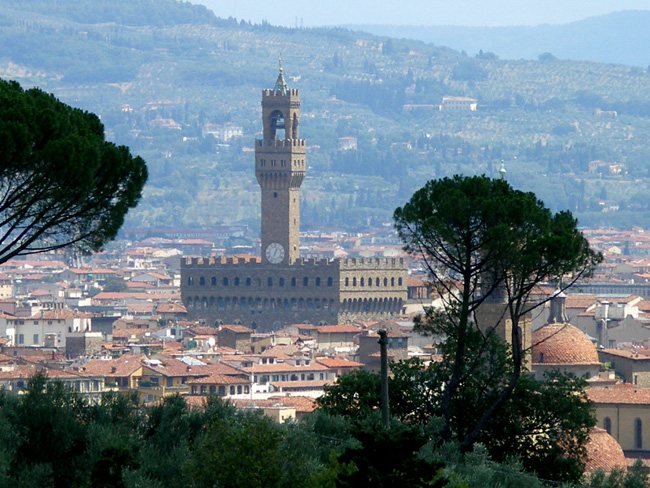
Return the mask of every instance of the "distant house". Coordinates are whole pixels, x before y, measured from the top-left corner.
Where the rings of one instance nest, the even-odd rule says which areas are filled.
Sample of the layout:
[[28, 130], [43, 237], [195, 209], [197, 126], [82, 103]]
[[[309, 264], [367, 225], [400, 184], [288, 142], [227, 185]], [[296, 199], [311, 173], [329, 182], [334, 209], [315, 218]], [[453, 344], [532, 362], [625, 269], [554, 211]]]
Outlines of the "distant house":
[[252, 329], [241, 325], [222, 325], [217, 333], [218, 345], [221, 347], [229, 347], [241, 352], [247, 352], [251, 351], [251, 339]]
[[451, 111], [449, 112], [457, 111], [455, 112], [464, 111], [477, 111], [477, 101], [478, 100], [466, 97], [446, 96], [442, 98], [442, 103], [440, 106], [440, 111]]
[[227, 123], [223, 125], [213, 124], [205, 124], [202, 130], [202, 136], [205, 137], [209, 135], [213, 136], [218, 141], [223, 142], [227, 142], [234, 138], [243, 138], [243, 128], [231, 123]]
[[357, 138], [355, 137], [340, 137], [338, 140], [338, 149], [341, 150], [346, 150], [357, 149]]
[[28, 317], [0, 318], [0, 334], [9, 337], [12, 345], [21, 346], [65, 348], [67, 336], [72, 333], [91, 331], [91, 315], [80, 312], [67, 310], [47, 310]]

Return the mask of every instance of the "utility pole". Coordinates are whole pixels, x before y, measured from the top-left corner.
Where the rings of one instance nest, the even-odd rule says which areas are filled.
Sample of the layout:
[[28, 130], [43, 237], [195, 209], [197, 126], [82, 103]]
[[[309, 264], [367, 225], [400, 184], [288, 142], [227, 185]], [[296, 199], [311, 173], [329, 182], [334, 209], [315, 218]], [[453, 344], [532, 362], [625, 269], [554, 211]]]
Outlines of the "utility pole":
[[377, 331], [380, 337], [378, 342], [380, 345], [380, 356], [381, 368], [380, 372], [381, 384], [381, 403], [382, 421], [385, 429], [389, 429], [389, 405], [388, 382], [388, 370], [387, 347], [388, 340], [387, 339], [387, 332], [384, 328]]

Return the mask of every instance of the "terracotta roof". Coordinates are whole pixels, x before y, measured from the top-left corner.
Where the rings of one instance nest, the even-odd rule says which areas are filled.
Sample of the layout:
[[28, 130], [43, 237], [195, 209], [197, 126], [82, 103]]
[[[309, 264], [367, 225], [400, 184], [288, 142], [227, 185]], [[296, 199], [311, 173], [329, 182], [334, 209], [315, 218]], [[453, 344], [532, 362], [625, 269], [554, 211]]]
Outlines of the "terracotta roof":
[[61, 320], [77, 318], [89, 318], [92, 316], [86, 313], [77, 311], [61, 309], [54, 310], [44, 310], [30, 317], [20, 318], [22, 320]]
[[569, 324], [554, 323], [546, 325], [532, 333], [532, 363], [537, 364], [599, 364], [598, 354], [595, 346], [584, 332]]
[[587, 309], [591, 305], [595, 303], [597, 299], [596, 295], [588, 294], [590, 295], [571, 294], [567, 295], [565, 303], [566, 308], [572, 308]]
[[154, 329], [138, 328], [131, 328], [119, 329], [115, 328], [112, 332], [113, 339], [123, 338], [140, 337], [152, 332]]
[[296, 345], [276, 345], [269, 348], [259, 354], [259, 356], [264, 357], [272, 357], [286, 359], [290, 358], [296, 354], [300, 351], [300, 347]]
[[[142, 367], [142, 360], [146, 359], [146, 355], [124, 355], [116, 359], [110, 360], [92, 360], [84, 364], [81, 371], [83, 373], [99, 375], [111, 377], [120, 377], [129, 376]], [[114, 367], [116, 371], [112, 371]]]
[[242, 325], [223, 325], [219, 328], [229, 330], [236, 333], [253, 333], [252, 329], [249, 328]]
[[317, 330], [319, 334], [338, 333], [360, 333], [361, 329], [353, 325], [349, 324], [337, 325], [318, 326]]
[[325, 386], [331, 385], [335, 382], [324, 380], [314, 380], [310, 381], [275, 381], [271, 382], [272, 385], [280, 389], [287, 388], [311, 388], [320, 390]]
[[203, 365], [190, 366], [180, 360], [172, 359], [164, 359], [160, 365], [149, 365], [149, 367], [165, 376], [170, 377], [174, 376], [179, 377], [185, 376], [186, 377], [191, 376], [196, 377], [214, 375], [234, 376], [246, 374], [244, 372], [230, 365], [223, 363], [215, 363]]
[[644, 349], [633, 350], [615, 349], [604, 349], [598, 352], [608, 355], [616, 356], [628, 359], [646, 361], [650, 359], [650, 351], [644, 348]]
[[591, 401], [597, 404], [615, 404], [638, 405], [650, 405], [650, 389], [639, 388], [633, 385], [627, 384], [618, 384], [613, 387], [591, 388], [587, 389], [587, 395]]
[[593, 428], [590, 433], [590, 439], [586, 446], [587, 458], [585, 468], [585, 472], [592, 472], [599, 471], [610, 472], [616, 469], [621, 469], [626, 470], [627, 466], [627, 462], [622, 448], [614, 438], [604, 430], [599, 428]]
[[277, 396], [266, 399], [242, 399], [234, 398], [228, 399], [235, 407], [240, 408], [251, 408], [249, 407], [265, 408], [282, 405], [289, 408], [295, 408], [296, 412], [307, 413], [312, 412], [315, 408], [315, 399], [301, 396]]
[[329, 368], [359, 368], [364, 366], [364, 364], [356, 362], [341, 358], [332, 357], [330, 358], [320, 358], [315, 361]]
[[313, 362], [306, 366], [294, 366], [290, 364], [283, 363], [277, 364], [258, 364], [254, 363], [252, 367], [242, 369], [258, 374], [269, 373], [304, 373], [316, 371], [327, 371], [328, 369], [326, 366]]
[[190, 385], [195, 384], [225, 385], [228, 384], [250, 384], [250, 380], [246, 378], [239, 377], [219, 374], [212, 374], [214, 375], [205, 376], [188, 380], [186, 383]]
[[157, 313], [187, 313], [187, 309], [184, 305], [176, 303], [158, 303], [156, 310]]

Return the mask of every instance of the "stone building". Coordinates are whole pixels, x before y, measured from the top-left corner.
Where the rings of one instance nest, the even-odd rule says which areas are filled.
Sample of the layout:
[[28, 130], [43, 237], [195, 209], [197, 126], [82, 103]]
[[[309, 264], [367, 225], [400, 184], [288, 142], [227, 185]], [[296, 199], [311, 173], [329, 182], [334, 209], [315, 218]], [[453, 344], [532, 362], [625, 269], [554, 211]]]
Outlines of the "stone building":
[[275, 86], [262, 92], [263, 138], [255, 142], [255, 174], [261, 189], [261, 257], [234, 257], [222, 258], [184, 257], [181, 262], [181, 294], [190, 319], [206, 321], [209, 325], [238, 324], [261, 330], [276, 330], [290, 324], [307, 322], [320, 325], [335, 324], [356, 319], [377, 319], [400, 314], [407, 299], [407, 271], [405, 258], [322, 259], [304, 259], [299, 256], [300, 188], [306, 172], [305, 140], [299, 138], [300, 100], [298, 89], [288, 89], [281, 68]]

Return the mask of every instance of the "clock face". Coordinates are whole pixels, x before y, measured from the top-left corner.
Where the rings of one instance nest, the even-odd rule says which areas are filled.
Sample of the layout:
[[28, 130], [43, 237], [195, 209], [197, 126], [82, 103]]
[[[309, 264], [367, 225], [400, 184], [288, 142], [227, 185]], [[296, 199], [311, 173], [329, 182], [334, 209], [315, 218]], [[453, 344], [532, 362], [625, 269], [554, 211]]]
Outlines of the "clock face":
[[265, 255], [267, 259], [270, 263], [275, 264], [279, 263], [284, 260], [285, 252], [284, 247], [280, 244], [275, 242], [268, 245], [266, 249]]

